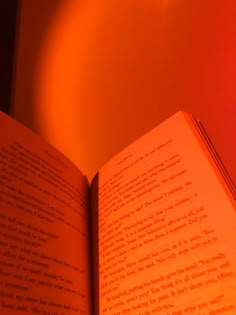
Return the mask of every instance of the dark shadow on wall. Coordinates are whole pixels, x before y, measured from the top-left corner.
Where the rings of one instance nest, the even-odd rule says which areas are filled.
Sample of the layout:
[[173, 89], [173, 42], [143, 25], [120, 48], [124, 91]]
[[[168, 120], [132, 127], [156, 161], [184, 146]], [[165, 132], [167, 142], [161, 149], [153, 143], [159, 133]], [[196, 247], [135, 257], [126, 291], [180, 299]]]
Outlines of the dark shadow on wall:
[[64, 0], [20, 0], [20, 4], [18, 10], [19, 20], [16, 38], [16, 45], [15, 64], [13, 73], [12, 94], [12, 102], [11, 115], [29, 128], [35, 131], [34, 114], [34, 93], [35, 69], [38, 62], [38, 58], [41, 51], [43, 41], [47, 33], [53, 17], [57, 15], [58, 9]]
[[1, 110], [9, 114], [11, 105], [12, 86], [13, 68], [13, 62], [14, 58], [15, 44], [17, 20], [17, 14], [18, 10], [19, 2], [18, 0], [11, 0], [9, 1], [0, 1], [0, 55], [0, 110]]

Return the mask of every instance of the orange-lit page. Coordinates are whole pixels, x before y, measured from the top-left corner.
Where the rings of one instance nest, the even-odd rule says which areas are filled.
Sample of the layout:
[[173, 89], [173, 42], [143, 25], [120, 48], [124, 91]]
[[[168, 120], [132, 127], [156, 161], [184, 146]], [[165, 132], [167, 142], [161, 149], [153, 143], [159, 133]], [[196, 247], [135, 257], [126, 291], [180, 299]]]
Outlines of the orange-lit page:
[[32, 314], [69, 315], [90, 314], [89, 285], [88, 270], [87, 199], [88, 186], [84, 177], [65, 157], [32, 133], [5, 115], [0, 112], [0, 313], [5, 315]]
[[137, 314], [141, 315], [158, 314], [164, 315], [199, 314], [224, 314], [231, 315], [236, 314], [236, 226], [235, 203], [217, 171], [209, 154], [203, 147], [203, 140], [195, 135], [196, 130], [187, 115], [179, 112], [127, 148], [102, 168], [99, 174], [99, 283], [100, 315]]

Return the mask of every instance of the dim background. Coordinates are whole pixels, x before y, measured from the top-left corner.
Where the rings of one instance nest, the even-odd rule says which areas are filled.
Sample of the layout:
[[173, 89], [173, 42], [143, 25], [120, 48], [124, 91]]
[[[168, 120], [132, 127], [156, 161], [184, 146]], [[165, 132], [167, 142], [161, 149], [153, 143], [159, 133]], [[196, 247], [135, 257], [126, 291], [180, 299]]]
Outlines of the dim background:
[[12, 105], [11, 112], [14, 117], [39, 134], [69, 157], [90, 179], [101, 166], [128, 144], [180, 109], [192, 113], [201, 120], [232, 178], [236, 183], [236, 0], [177, 0], [134, 0], [119, 1], [103, 0], [92, 1], [84, 0], [21, 0], [18, 8], [17, 29], [13, 82]]

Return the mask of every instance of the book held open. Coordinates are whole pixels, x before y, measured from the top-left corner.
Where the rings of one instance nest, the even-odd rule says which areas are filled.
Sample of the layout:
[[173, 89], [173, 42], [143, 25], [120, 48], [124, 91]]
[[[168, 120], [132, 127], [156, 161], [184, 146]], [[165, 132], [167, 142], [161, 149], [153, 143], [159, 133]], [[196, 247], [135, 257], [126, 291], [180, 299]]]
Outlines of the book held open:
[[214, 149], [201, 124], [188, 113], [178, 112], [167, 120], [123, 150], [100, 169], [90, 185], [85, 176], [62, 154], [30, 131], [4, 114], [0, 114], [0, 314], [32, 314], [53, 315], [102, 314], [117, 315], [127, 314], [142, 315], [156, 314], [167, 315], [198, 314], [236, 314], [236, 215], [235, 188]]

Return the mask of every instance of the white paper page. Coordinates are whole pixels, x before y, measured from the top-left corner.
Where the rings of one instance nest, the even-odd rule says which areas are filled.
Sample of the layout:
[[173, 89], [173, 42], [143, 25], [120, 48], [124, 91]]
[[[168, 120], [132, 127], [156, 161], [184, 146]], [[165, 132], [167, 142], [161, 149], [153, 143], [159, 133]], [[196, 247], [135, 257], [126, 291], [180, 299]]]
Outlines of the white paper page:
[[88, 186], [84, 177], [65, 157], [28, 130], [0, 112], [0, 313], [5, 315], [32, 314], [69, 315], [90, 314], [89, 270], [88, 253], [88, 226], [87, 209]]
[[132, 314], [147, 315], [151, 314], [170, 315], [193, 314], [223, 314], [232, 315], [236, 313], [236, 226], [235, 203], [224, 189], [210, 162], [189, 126], [183, 113], [179, 112], [164, 123], [128, 147], [102, 168], [99, 174], [99, 264], [100, 314], [116, 315], [121, 314]]

